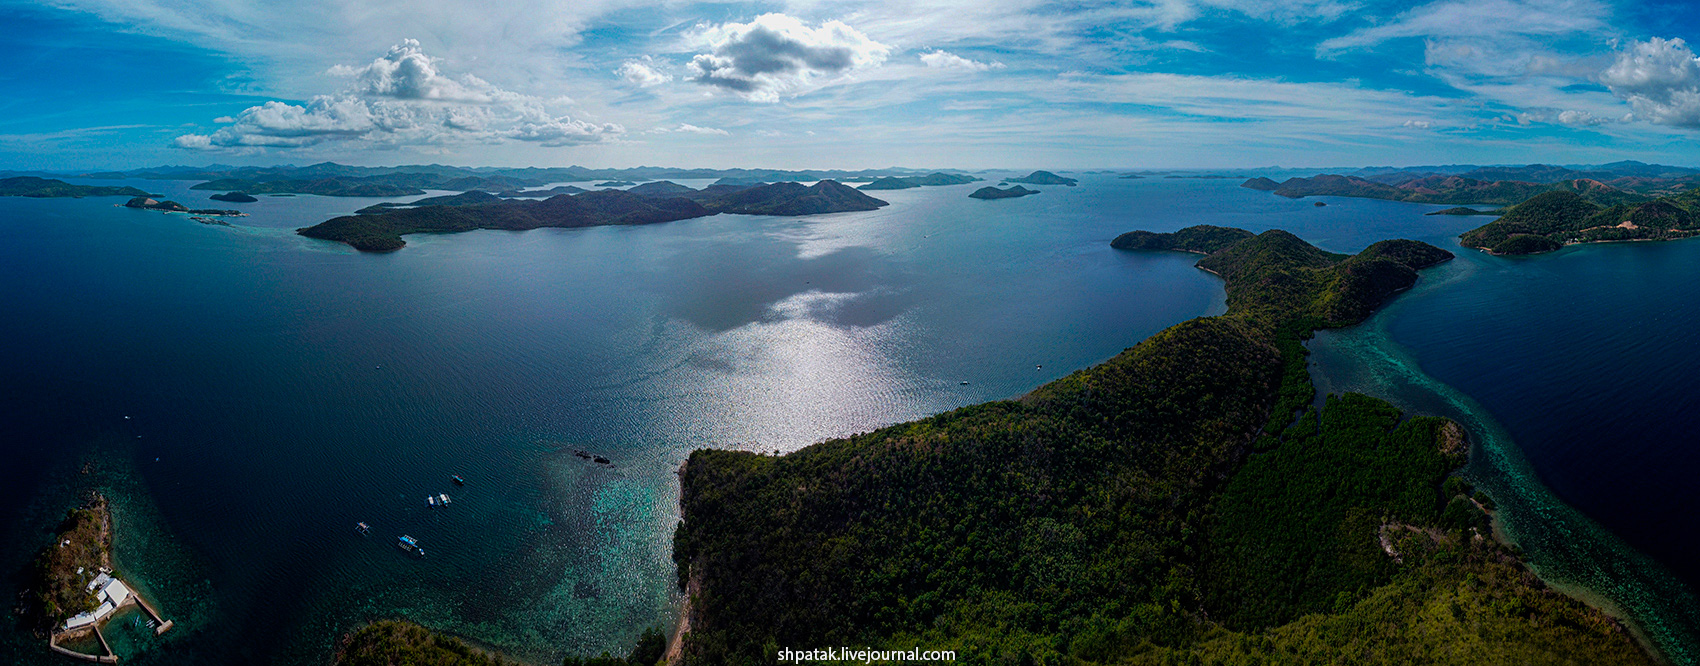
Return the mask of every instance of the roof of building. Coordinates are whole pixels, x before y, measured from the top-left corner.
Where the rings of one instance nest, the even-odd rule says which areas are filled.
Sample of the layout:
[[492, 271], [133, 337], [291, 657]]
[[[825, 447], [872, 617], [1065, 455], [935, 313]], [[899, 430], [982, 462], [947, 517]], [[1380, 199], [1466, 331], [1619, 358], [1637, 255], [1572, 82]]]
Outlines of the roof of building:
[[114, 577], [101, 592], [102, 597], [115, 606], [123, 603], [130, 596], [130, 591], [124, 583]]

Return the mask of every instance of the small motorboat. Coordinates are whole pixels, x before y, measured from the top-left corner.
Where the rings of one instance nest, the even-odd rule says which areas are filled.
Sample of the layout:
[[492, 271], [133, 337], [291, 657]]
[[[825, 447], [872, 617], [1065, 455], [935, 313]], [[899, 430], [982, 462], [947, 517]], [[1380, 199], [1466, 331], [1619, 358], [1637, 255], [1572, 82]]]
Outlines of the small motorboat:
[[426, 501], [428, 507], [434, 507], [438, 504], [436, 496], [428, 496]]
[[458, 486], [464, 486], [466, 482], [461, 476], [457, 475], [452, 475], [451, 478], [454, 483]]
[[355, 528], [357, 532], [363, 535], [369, 534], [370, 528], [366, 523], [362, 522], [358, 522]]

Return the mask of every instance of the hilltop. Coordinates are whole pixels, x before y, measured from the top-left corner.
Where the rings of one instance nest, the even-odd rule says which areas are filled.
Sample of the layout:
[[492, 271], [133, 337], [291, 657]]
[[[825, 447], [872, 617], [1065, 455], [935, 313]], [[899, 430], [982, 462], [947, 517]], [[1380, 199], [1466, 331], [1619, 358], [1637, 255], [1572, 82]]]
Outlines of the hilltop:
[[782, 182], [742, 189], [704, 200], [704, 205], [712, 211], [739, 214], [791, 216], [853, 211], [869, 211], [888, 205], [885, 201], [867, 195], [853, 188], [831, 180], [823, 180], [810, 187], [792, 182]]
[[1051, 172], [1050, 171], [1035, 171], [1028, 175], [1023, 177], [1004, 179], [1008, 182], [1026, 184], [1075, 186], [1079, 182], [1075, 179], [1063, 177]]
[[1003, 190], [990, 186], [981, 188], [969, 194], [970, 198], [989, 200], [1012, 198], [1016, 198], [1040, 193], [1040, 191], [1026, 188], [1016, 185]]
[[674, 541], [681, 586], [692, 594], [683, 652], [687, 664], [760, 663], [774, 646], [823, 645], [951, 649], [966, 663], [1213, 663], [1399, 661], [1419, 656], [1428, 663], [1652, 663], [1625, 632], [1604, 614], [1541, 586], [1510, 550], [1483, 536], [1491, 500], [1447, 475], [1465, 460], [1466, 434], [1450, 420], [1404, 416], [1385, 402], [1361, 395], [1332, 396], [1317, 408], [1301, 342], [1314, 328], [1354, 324], [1451, 253], [1414, 241], [1382, 241], [1352, 256], [1325, 252], [1288, 233], [1206, 227], [1165, 234], [1135, 232], [1118, 238], [1119, 246], [1205, 252], [1198, 265], [1224, 279], [1229, 312], [1176, 325], [1094, 367], [1071, 374], [1016, 400], [991, 402], [808, 447], [783, 456], [706, 449], [694, 452], [680, 474], [682, 519]]

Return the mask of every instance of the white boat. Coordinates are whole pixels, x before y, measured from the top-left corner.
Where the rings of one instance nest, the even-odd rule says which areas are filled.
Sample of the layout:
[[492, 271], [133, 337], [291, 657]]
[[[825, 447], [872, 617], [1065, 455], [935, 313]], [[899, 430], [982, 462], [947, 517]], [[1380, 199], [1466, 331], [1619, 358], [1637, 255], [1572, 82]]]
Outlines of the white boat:
[[451, 503], [450, 497], [446, 493], [438, 495], [439, 504], [444, 505]]

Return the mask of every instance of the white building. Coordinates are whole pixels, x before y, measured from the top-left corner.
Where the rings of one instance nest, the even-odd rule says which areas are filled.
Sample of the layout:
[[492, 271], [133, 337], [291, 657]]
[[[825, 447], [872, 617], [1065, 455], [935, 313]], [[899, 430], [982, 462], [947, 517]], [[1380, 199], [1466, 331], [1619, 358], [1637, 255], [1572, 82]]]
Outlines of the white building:
[[131, 593], [125, 584], [105, 573], [101, 573], [86, 587], [100, 602], [95, 610], [79, 614], [67, 620], [64, 626], [65, 630], [77, 629], [94, 624], [111, 614], [129, 598]]

